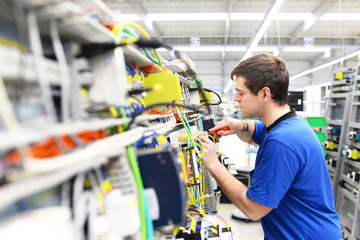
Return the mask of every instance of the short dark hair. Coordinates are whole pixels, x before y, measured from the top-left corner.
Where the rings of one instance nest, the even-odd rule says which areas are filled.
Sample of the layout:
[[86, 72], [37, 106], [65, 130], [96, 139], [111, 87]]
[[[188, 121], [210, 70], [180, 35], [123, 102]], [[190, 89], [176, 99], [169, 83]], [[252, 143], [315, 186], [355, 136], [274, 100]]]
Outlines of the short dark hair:
[[288, 98], [289, 74], [284, 61], [280, 58], [269, 54], [259, 54], [245, 60], [241, 62], [235, 67], [231, 73], [231, 79], [235, 79], [237, 76], [241, 76], [246, 79], [245, 83], [246, 87], [250, 89], [251, 94], [256, 95], [262, 88], [267, 87], [271, 90], [271, 98], [281, 106], [287, 104]]

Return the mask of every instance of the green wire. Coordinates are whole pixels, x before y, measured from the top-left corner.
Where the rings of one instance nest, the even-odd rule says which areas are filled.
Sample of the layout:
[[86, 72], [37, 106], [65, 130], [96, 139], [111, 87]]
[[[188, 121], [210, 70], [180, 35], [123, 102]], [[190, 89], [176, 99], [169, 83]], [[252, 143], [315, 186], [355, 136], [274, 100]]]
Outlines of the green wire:
[[153, 48], [154, 53], [157, 59], [159, 64], [157, 65], [162, 66], [162, 63], [160, 58], [155, 48]]
[[144, 189], [140, 173], [140, 171], [137, 164], [135, 155], [134, 150], [132, 145], [128, 146], [127, 147], [127, 151], [130, 164], [132, 170], [134, 175], [138, 191], [139, 202], [140, 210], [141, 230], [141, 236], [143, 240], [146, 240], [147, 238], [146, 217], [144, 203], [144, 197], [143, 193]]
[[[141, 226], [141, 238], [142, 240], [146, 240], [147, 238], [147, 228], [146, 215], [145, 208], [144, 195], [143, 193], [144, 189], [142, 180], [139, 168], [137, 163], [136, 158], [133, 147], [134, 146], [131, 145], [127, 146], [127, 152], [131, 168], [134, 175], [135, 180], [138, 192], [139, 203], [139, 207]], [[121, 118], [126, 118], [126, 114], [125, 109], [126, 108], [122, 107], [120, 109], [121, 114]], [[123, 126], [125, 130], [127, 129], [128, 125], [129, 124], [124, 124]]]
[[187, 126], [182, 117], [182, 114], [181, 114], [179, 109], [176, 105], [175, 107], [177, 112], [184, 127], [186, 131], [191, 143], [194, 145], [195, 145], [195, 141], [193, 139], [191, 134], [190, 133], [188, 128], [187, 127]]
[[150, 54], [146, 48], [143, 48], [144, 51], [147, 57], [154, 63], [159, 65], [160, 67], [161, 65], [160, 66], [161, 63]]

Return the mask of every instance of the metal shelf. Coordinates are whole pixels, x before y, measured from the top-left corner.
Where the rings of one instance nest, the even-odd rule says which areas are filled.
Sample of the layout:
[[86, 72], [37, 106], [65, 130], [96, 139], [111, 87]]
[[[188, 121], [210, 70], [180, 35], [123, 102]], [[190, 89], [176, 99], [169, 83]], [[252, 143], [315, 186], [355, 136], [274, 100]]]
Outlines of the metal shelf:
[[338, 152], [336, 151], [326, 150], [327, 155], [331, 156], [335, 158], [338, 158]]
[[342, 124], [342, 120], [327, 120], [327, 124], [330, 125], [334, 125], [341, 126]]
[[331, 92], [329, 97], [332, 98], [346, 98], [349, 94], [349, 92], [341, 93], [335, 93]]
[[116, 36], [107, 28], [103, 25], [97, 20], [89, 16], [84, 13], [83, 8], [77, 4], [73, 2], [67, 1], [62, 1], [53, 4], [49, 4], [42, 7], [38, 14], [40, 22], [46, 22], [50, 19], [57, 19], [59, 23], [58, 27], [59, 29], [59, 33], [61, 38], [72, 40], [82, 44], [87, 43], [94, 43], [113, 42], [116, 40]]
[[347, 177], [346, 175], [342, 174], [341, 177], [342, 181], [343, 180], [354, 187], [355, 187], [357, 188], [359, 184], [359, 183], [352, 180]]
[[344, 85], [351, 86], [353, 83], [352, 79], [350, 83], [345, 82], [347, 81], [345, 80], [335, 80], [337, 81], [332, 81], [332, 86]]
[[345, 189], [341, 187], [340, 189], [339, 187], [340, 192], [349, 199], [356, 204], [357, 200], [357, 198]]
[[348, 164], [359, 169], [360, 169], [360, 162], [357, 162], [353, 160], [345, 159], [343, 161]]
[[347, 145], [360, 149], [360, 143], [358, 142], [353, 142]]
[[349, 127], [355, 128], [359, 128], [360, 130], [360, 123], [353, 122], [349, 122]]

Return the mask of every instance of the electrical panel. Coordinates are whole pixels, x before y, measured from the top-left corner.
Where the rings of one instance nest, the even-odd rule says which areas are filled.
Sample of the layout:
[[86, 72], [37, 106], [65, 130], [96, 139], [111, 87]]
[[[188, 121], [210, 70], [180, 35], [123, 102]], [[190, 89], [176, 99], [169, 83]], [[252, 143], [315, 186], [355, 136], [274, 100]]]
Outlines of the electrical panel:
[[[0, 148], [0, 239], [21, 239], [25, 238], [50, 239], [191, 239], [195, 236], [199, 239], [232, 239], [232, 228], [217, 214], [220, 195], [217, 184], [200, 160], [205, 150], [198, 136], [204, 135], [215, 141], [207, 131], [214, 126], [211, 106], [221, 104], [221, 99], [217, 93], [205, 88], [206, 82], [197, 76], [194, 64], [185, 54], [151, 37], [139, 24], [132, 22], [112, 22], [112, 12], [101, 1], [89, 0], [61, 1], [15, 1], [1, 1], [0, 24], [11, 30], [0, 32]], [[221, 154], [218, 159], [231, 173], [235, 174], [234, 164], [225, 156]], [[172, 55], [172, 59], [163, 59], [155, 49], [165, 47]]]

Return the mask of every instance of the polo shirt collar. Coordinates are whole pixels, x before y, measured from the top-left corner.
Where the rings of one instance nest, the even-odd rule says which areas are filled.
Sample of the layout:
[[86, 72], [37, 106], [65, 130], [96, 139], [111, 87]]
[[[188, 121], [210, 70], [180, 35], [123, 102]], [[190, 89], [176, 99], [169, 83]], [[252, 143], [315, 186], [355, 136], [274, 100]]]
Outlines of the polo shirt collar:
[[296, 116], [296, 113], [294, 108], [293, 107], [290, 111], [279, 118], [273, 123], [270, 126], [266, 127], [266, 129], [267, 133], [268, 133], [279, 124], [283, 121], [293, 117]]

